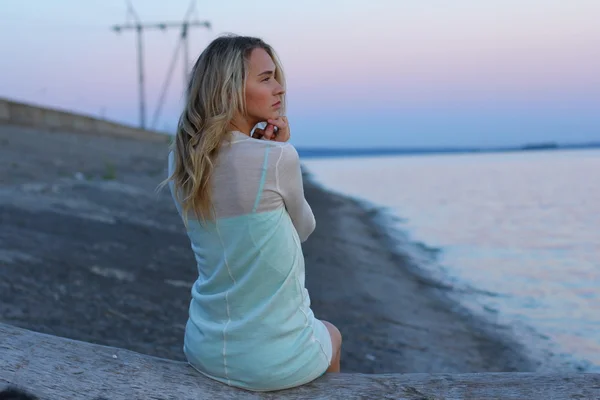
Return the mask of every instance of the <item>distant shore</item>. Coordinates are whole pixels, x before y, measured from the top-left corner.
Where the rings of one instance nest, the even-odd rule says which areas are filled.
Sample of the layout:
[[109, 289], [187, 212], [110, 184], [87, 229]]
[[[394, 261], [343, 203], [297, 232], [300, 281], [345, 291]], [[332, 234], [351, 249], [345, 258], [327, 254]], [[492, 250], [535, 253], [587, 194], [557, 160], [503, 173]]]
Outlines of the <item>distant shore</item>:
[[[39, 131], [29, 128], [0, 126], [0, 263], [0, 321], [13, 325], [65, 337], [124, 348], [160, 357], [183, 360], [182, 344], [189, 300], [189, 288], [197, 276], [189, 244], [168, 193], [155, 194], [153, 190], [165, 175], [166, 143], [146, 142], [133, 139]], [[525, 350], [513, 341], [505, 328], [490, 326], [455, 310], [455, 304], [443, 299], [444, 287], [413, 274], [407, 266], [408, 259], [389, 250], [383, 233], [373, 221], [373, 212], [351, 199], [331, 193], [306, 179], [306, 196], [317, 218], [317, 229], [304, 245], [307, 284], [316, 317], [336, 323], [344, 336], [342, 371], [370, 373], [399, 372], [444, 372], [535, 371], [543, 366], [528, 357]]]
[[492, 147], [427, 147], [413, 148], [401, 147], [395, 148], [391, 147], [379, 148], [316, 148], [302, 147], [298, 149], [300, 156], [304, 158], [333, 157], [364, 157], [381, 156], [404, 155], [445, 154], [493, 153], [511, 153], [520, 152], [543, 151], [582, 150], [600, 149], [600, 142], [581, 143], [571, 144], [561, 144], [553, 142], [545, 143], [531, 143], [520, 146]]

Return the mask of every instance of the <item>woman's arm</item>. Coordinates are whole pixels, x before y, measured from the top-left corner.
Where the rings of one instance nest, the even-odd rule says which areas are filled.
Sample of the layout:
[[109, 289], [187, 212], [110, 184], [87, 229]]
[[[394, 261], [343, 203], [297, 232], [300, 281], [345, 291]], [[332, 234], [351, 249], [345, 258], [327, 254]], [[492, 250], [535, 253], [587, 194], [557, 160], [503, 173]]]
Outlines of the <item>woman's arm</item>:
[[288, 143], [280, 148], [281, 152], [276, 165], [277, 189], [282, 197], [286, 208], [296, 229], [301, 241], [304, 242], [315, 229], [316, 223], [313, 212], [305, 198], [304, 193], [303, 181], [298, 152], [292, 145]]

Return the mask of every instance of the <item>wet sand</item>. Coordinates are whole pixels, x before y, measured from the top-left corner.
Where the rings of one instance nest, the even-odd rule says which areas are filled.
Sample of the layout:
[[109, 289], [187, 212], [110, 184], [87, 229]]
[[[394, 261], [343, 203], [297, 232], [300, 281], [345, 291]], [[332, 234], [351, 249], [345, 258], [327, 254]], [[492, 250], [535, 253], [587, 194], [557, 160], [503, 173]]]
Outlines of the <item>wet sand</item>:
[[[182, 344], [191, 286], [196, 276], [195, 263], [183, 227], [167, 191], [156, 194], [154, 188], [166, 175], [164, 165], [168, 144], [58, 132], [39, 132], [31, 129], [0, 126], [0, 321], [32, 330], [85, 341], [124, 348], [155, 356], [183, 361]], [[509, 329], [480, 321], [463, 312], [445, 293], [451, 289], [415, 274], [406, 255], [390, 253], [384, 234], [374, 222], [374, 212], [355, 201], [329, 192], [305, 179], [306, 196], [316, 216], [317, 229], [304, 245], [307, 284], [315, 314], [337, 325], [344, 336], [342, 367], [343, 372], [383, 373], [394, 372], [441, 372], [536, 371], [545, 367], [526, 356], [527, 352], [511, 338]]]

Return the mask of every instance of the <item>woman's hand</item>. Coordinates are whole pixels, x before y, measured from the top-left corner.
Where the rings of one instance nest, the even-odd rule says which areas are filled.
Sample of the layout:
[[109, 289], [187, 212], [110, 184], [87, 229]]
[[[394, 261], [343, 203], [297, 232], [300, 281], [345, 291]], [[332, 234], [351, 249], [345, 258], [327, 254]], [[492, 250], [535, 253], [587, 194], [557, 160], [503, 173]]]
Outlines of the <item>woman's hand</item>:
[[[281, 142], [287, 142], [290, 138], [290, 130], [288, 122], [287, 117], [282, 116], [275, 119], [271, 119], [267, 120], [267, 125], [265, 129], [256, 128], [252, 136], [253, 138], [260, 139], [271, 140]], [[275, 127], [277, 127], [277, 131], [275, 131]]]

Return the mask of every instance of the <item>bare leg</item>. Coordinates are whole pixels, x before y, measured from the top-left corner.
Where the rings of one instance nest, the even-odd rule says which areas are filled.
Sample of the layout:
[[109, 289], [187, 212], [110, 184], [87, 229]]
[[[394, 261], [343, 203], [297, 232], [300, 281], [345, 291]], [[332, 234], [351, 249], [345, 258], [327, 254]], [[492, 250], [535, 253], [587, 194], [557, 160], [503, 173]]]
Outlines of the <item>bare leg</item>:
[[331, 338], [332, 346], [332, 359], [330, 367], [325, 371], [328, 373], [339, 373], [341, 368], [340, 363], [341, 357], [341, 353], [342, 337], [340, 331], [334, 325], [327, 321], [321, 320], [327, 328], [329, 332]]

